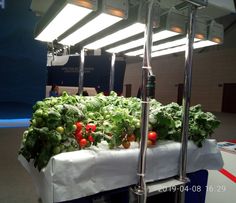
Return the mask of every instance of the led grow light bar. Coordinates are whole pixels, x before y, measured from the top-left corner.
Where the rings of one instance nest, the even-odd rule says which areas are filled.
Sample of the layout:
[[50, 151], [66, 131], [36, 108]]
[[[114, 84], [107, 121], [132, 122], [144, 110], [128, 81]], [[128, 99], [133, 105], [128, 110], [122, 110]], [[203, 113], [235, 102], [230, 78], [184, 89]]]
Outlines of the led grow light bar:
[[91, 19], [87, 22], [82, 25], [80, 25], [70, 33], [66, 36], [64, 36], [60, 37], [59, 42], [60, 43], [66, 45], [74, 45], [86, 39], [118, 22], [122, 20], [123, 19], [127, 18], [128, 6], [128, 1], [126, 0], [122, 0], [118, 2], [109, 0], [102, 0], [104, 1], [99, 1], [100, 5], [100, 9], [96, 15]]
[[122, 20], [122, 18], [114, 16], [107, 14], [103, 13], [99, 15], [99, 16], [92, 20], [88, 23], [81, 27], [77, 30], [65, 38], [58, 42], [65, 45], [74, 45], [93, 35], [110, 26], [116, 23], [121, 20]]
[[138, 36], [140, 36], [140, 33], [143, 33], [145, 29], [145, 26], [143, 22], [144, 21], [143, 17], [143, 13], [145, 12], [142, 4], [137, 4], [139, 5], [129, 7], [129, 18], [126, 20], [118, 23], [109, 28], [104, 30], [97, 35], [94, 36], [85, 40], [81, 45], [82, 46], [88, 49], [99, 49], [110, 45], [116, 43], [118, 44], [121, 41], [126, 41], [126, 39], [132, 37], [137, 39]]
[[[180, 39], [179, 38], [175, 40], [167, 42], [161, 44], [153, 45], [152, 48], [152, 52], [157, 51], [164, 49], [166, 49], [178, 46], [183, 45], [186, 43], [186, 37], [184, 37]], [[205, 40], [207, 37], [207, 27], [206, 23], [205, 23], [198, 21], [196, 24], [196, 31], [194, 41], [195, 42], [202, 40]], [[125, 53], [125, 55], [130, 56], [135, 56], [143, 54], [143, 49], [138, 49], [140, 50], [135, 50]]]
[[49, 9], [47, 13], [44, 16], [36, 28], [36, 35], [35, 39], [38, 40], [42, 41], [51, 42], [67, 30], [77, 23], [94, 10], [98, 9], [97, 8], [97, 0], [80, 0], [76, 1], [68, 0], [67, 1], [63, 0], [57, 0]]
[[[172, 48], [159, 51], [155, 52], [153, 52], [151, 56], [154, 57], [155, 57], [171, 54], [185, 51], [185, 45], [181, 45], [183, 46], [180, 46]], [[217, 43], [207, 40], [205, 41], [201, 41], [194, 43], [193, 48], [196, 49], [210, 46], [215, 45], [217, 45]]]
[[[177, 35], [184, 34], [185, 32], [185, 21], [184, 16], [174, 12], [169, 12], [165, 15], [161, 16], [161, 22], [162, 28], [158, 29], [153, 35], [152, 41], [155, 42], [172, 37]], [[137, 39], [130, 42], [125, 43], [117, 46], [108, 48], [106, 51], [112, 53], [117, 53], [121, 52], [138, 47], [143, 45], [143, 38], [139, 39]]]
[[[193, 48], [196, 49], [220, 44], [223, 43], [223, 36], [224, 30], [223, 25], [216, 23], [213, 19], [208, 26], [208, 35], [207, 40], [203, 40], [196, 42], [193, 44]], [[185, 45], [181, 45], [183, 46], [180, 46], [163, 50], [154, 52], [152, 53], [152, 57], [155, 57], [170, 54], [185, 51]], [[195, 36], [196, 38], [196, 35]]]
[[[117, 53], [130, 49], [141, 46], [143, 45], [143, 41], [144, 41], [142, 37], [141, 39], [139, 39], [129, 42], [125, 44], [123, 44], [113, 48], [111, 48], [105, 51], [112, 53]], [[171, 37], [181, 34], [179, 33], [174, 32], [166, 30], [165, 30], [160, 32], [159, 32], [153, 35], [153, 42], [155, 42]]]
[[88, 49], [98, 49], [104, 47], [108, 45], [119, 41], [124, 39], [135, 35], [140, 33], [144, 32], [144, 24], [140, 23], [135, 23], [131, 25], [114, 33], [104, 37], [96, 41], [86, 45], [84, 47]]
[[[173, 41], [167, 42], [161, 44], [155, 45], [152, 47], [152, 52], [161, 50], [170, 48], [178, 46], [183, 45], [186, 43], [186, 38], [184, 37], [185, 38], [178, 39]], [[143, 50], [142, 49], [138, 49], [140, 50], [137, 50], [125, 53], [125, 55], [130, 56], [135, 56], [143, 54]], [[194, 42], [197, 42], [201, 40], [197, 38], [196, 38], [195, 37]]]

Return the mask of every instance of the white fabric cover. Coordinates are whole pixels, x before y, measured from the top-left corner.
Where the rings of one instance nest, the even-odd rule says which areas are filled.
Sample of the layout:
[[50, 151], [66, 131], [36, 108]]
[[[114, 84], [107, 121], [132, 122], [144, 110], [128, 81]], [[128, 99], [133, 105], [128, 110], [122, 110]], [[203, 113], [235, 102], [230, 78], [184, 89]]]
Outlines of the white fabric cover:
[[[22, 156], [19, 156], [19, 160], [32, 177], [35, 183], [39, 195], [42, 199], [44, 203], [58, 202], [75, 199], [82, 197], [87, 196], [101, 192], [132, 185], [137, 183], [137, 171], [139, 148], [110, 150], [95, 148], [87, 150], [83, 150], [72, 152], [62, 153], [51, 158], [47, 166], [39, 173], [37, 169], [34, 168], [32, 162], [28, 163]], [[147, 160], [146, 179], [148, 182], [162, 179], [174, 176], [178, 174], [179, 163], [180, 143], [169, 141], [163, 141], [158, 143], [155, 147], [147, 149]], [[194, 172], [203, 169], [217, 170], [223, 168], [223, 162], [221, 154], [217, 147], [215, 140], [206, 140], [202, 148], [199, 148], [191, 142], [188, 143], [188, 151], [187, 172]]]

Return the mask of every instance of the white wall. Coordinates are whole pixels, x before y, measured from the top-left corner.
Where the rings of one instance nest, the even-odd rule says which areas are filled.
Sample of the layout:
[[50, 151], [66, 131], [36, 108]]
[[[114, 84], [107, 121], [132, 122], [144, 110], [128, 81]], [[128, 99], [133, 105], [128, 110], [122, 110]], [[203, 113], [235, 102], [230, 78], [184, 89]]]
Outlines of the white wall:
[[[201, 53], [195, 52], [194, 55], [192, 82], [192, 92], [191, 105], [202, 104], [203, 108], [208, 111], [221, 111], [222, 96], [223, 86], [219, 87], [219, 84], [228, 83], [236, 83], [236, 49], [224, 49], [216, 48], [210, 51], [206, 50]], [[176, 84], [183, 83], [184, 71], [184, 54], [182, 53], [176, 55], [170, 55], [152, 59], [152, 65], [154, 73], [156, 76], [156, 99], [165, 104], [172, 102], [177, 102], [177, 98], [178, 88]], [[136, 96], [138, 88], [141, 83], [141, 62], [137, 63], [127, 63], [124, 84], [132, 84], [132, 96]], [[124, 89], [124, 96], [125, 94], [125, 87]]]

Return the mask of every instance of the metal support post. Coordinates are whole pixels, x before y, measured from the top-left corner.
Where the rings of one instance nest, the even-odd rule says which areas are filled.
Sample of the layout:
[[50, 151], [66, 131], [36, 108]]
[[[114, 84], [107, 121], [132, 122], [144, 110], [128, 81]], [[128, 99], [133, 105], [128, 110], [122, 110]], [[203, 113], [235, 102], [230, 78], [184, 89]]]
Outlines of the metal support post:
[[54, 49], [55, 51], [54, 46], [54, 45], [52, 41], [52, 57], [51, 66], [53, 66], [53, 62], [55, 61]]
[[81, 95], [82, 95], [83, 91], [84, 74], [84, 70], [85, 54], [85, 50], [86, 49], [82, 48], [80, 54], [80, 60], [79, 75], [79, 79], [78, 94]]
[[[184, 87], [182, 113], [182, 125], [181, 130], [182, 138], [181, 140], [182, 144], [180, 154], [180, 162], [179, 175], [179, 179], [184, 182], [187, 180], [186, 172], [187, 156], [188, 135], [189, 131], [189, 111], [191, 94], [192, 72], [193, 51], [193, 47], [195, 32], [195, 26], [196, 16], [197, 6], [190, 3], [189, 8], [189, 19], [187, 33], [187, 38], [185, 54], [185, 62], [184, 83]], [[179, 203], [184, 203], [185, 201], [185, 193], [181, 191], [178, 195], [178, 197]]]
[[112, 54], [111, 63], [110, 77], [109, 92], [110, 92], [114, 90], [114, 86], [115, 72], [115, 66], [116, 54], [114, 53]]
[[144, 54], [142, 70], [142, 88], [141, 105], [142, 103], [141, 109], [142, 107], [141, 116], [141, 135], [140, 148], [139, 159], [137, 177], [138, 175], [138, 182], [136, 186], [133, 191], [137, 196], [138, 200], [138, 203], [146, 203], [147, 197], [147, 188], [145, 180], [146, 159], [147, 141], [148, 128], [149, 116], [149, 100], [147, 92], [147, 85], [148, 77], [151, 72], [152, 75], [151, 68], [151, 63], [150, 65], [151, 58], [152, 36], [152, 28], [153, 4], [154, 1], [149, 1], [148, 6], [145, 35]]

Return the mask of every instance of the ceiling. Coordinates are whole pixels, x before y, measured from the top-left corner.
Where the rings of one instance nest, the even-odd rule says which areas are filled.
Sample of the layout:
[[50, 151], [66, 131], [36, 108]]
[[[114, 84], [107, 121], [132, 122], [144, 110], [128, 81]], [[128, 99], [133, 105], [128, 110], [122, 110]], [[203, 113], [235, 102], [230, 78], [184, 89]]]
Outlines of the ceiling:
[[[201, 9], [199, 12], [205, 15], [211, 16], [215, 18], [225, 15], [228, 13], [235, 11], [236, 0], [223, 0], [225, 1], [219, 0], [208, 0], [208, 8], [206, 9]], [[32, 0], [30, 8], [33, 11], [37, 14], [35, 15], [43, 15], [51, 5], [54, 1], [55, 0]], [[158, 0], [160, 1], [160, 5], [162, 9], [169, 9], [175, 5], [183, 2], [185, 0]], [[133, 3], [138, 1], [136, 0], [128, 0], [130, 4], [135, 4]], [[223, 8], [224, 6], [224, 9], [220, 9]], [[225, 3], [226, 1], [227, 3], [227, 4]], [[225, 10], [227, 9], [228, 11]]]
[[50, 6], [54, 1], [55, 0], [32, 0], [31, 5], [30, 7], [33, 12], [35, 12], [35, 14], [40, 16], [44, 14], [45, 12]]

